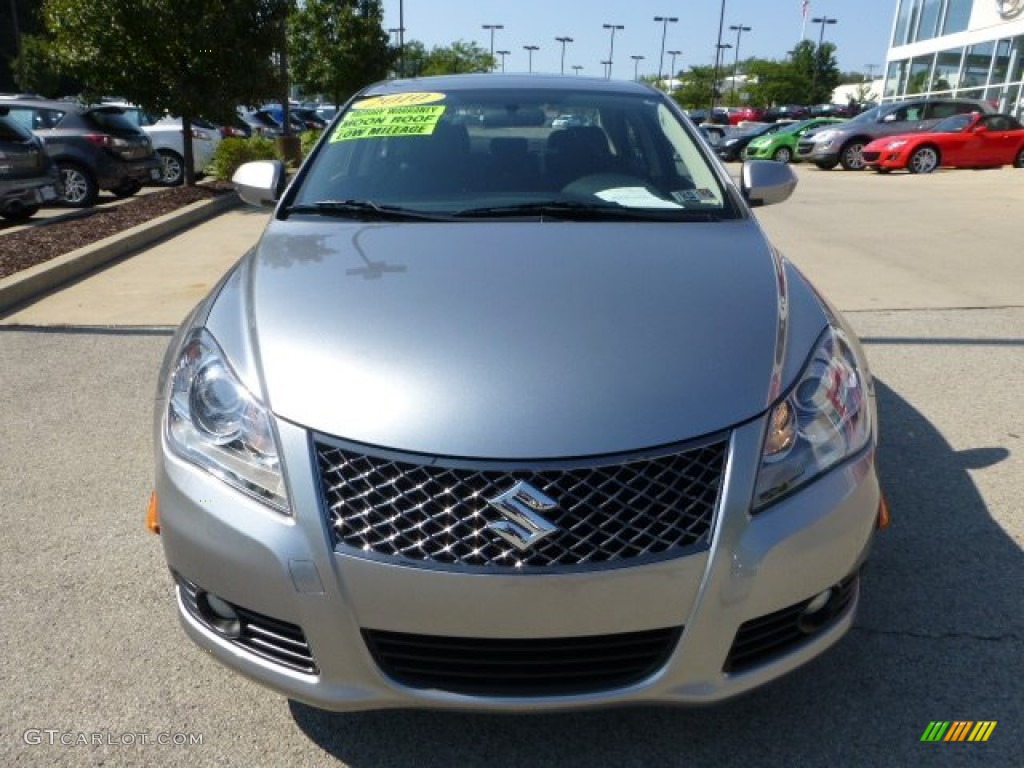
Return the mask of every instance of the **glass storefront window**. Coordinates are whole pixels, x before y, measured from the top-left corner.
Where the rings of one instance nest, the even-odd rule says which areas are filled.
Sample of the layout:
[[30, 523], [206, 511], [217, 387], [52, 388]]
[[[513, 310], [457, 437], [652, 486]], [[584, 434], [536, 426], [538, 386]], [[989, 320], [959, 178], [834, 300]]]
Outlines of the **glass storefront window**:
[[925, 0], [921, 12], [919, 25], [915, 38], [918, 41], [931, 39], [937, 36], [941, 7], [944, 0]]
[[883, 95], [884, 99], [902, 95], [906, 76], [907, 60], [890, 62], [887, 69]]
[[965, 59], [963, 79], [962, 83], [964, 87], [984, 86], [987, 82], [995, 46], [992, 41], [969, 46]]
[[952, 49], [938, 53], [933, 80], [932, 89], [936, 91], [945, 91], [957, 88], [960, 84], [960, 72], [963, 53], [963, 48]]
[[901, 0], [897, 13], [892, 44], [894, 46], [899, 46], [907, 43], [908, 24], [911, 7], [916, 4], [917, 0]]
[[1009, 76], [1008, 78], [1009, 82], [1018, 82], [1024, 79], [1024, 35], [1013, 39], [1012, 44], [1010, 58]]
[[1010, 62], [1011, 40], [1005, 39], [999, 41], [996, 47], [996, 52], [993, 64], [991, 79], [991, 83], [1003, 83], [1007, 81], [1007, 76]]
[[967, 29], [972, 10], [972, 6], [973, 0], [949, 0], [942, 32], [946, 35], [964, 31]]
[[906, 89], [906, 94], [920, 94], [926, 92], [929, 86], [934, 55], [930, 55], [922, 57], [916, 57], [911, 60], [909, 76]]

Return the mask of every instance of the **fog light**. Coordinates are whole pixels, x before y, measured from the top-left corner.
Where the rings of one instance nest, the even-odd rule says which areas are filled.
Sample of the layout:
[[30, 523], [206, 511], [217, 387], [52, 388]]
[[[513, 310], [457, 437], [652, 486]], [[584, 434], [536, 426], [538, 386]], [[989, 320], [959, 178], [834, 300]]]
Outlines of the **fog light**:
[[806, 634], [810, 634], [818, 630], [832, 618], [831, 604], [834, 590], [830, 588], [812, 598], [802, 612], [798, 620], [798, 628]]
[[224, 600], [208, 592], [200, 592], [196, 598], [197, 607], [202, 618], [208, 625], [224, 637], [232, 639], [239, 637], [241, 629], [240, 619], [234, 608]]

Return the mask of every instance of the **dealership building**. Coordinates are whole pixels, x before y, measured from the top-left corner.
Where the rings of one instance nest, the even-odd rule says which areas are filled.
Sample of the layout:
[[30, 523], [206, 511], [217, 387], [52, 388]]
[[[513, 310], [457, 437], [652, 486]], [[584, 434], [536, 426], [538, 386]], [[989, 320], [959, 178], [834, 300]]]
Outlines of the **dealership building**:
[[1024, 117], [1024, 94], [1021, 89], [1024, 70], [1024, 0], [898, 0], [887, 57], [882, 100], [889, 101], [917, 95], [958, 96], [989, 100], [1004, 112]]

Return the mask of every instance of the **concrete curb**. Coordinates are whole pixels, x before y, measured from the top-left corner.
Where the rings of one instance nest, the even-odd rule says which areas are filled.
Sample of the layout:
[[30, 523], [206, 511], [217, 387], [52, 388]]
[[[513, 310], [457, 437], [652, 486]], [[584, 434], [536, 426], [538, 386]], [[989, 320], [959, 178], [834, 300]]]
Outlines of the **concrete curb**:
[[199, 201], [140, 225], [25, 270], [0, 280], [0, 314], [7, 311], [101, 266], [124, 257], [170, 235], [214, 217], [242, 203], [235, 191], [213, 199]]

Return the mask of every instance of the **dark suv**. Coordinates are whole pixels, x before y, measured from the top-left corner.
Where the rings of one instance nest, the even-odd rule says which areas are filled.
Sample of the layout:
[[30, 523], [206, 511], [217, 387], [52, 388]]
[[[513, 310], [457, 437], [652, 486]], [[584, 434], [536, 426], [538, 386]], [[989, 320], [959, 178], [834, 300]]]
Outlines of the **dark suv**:
[[122, 108], [104, 105], [89, 106], [67, 101], [55, 101], [35, 99], [15, 99], [2, 102], [12, 120], [35, 133], [45, 142], [46, 151], [59, 168], [66, 203], [75, 207], [87, 207], [95, 204], [99, 190], [108, 190], [118, 196], [128, 196], [136, 193], [143, 183], [158, 179], [160, 175], [160, 164], [148, 136], [124, 117]]
[[46, 153], [40, 139], [10, 118], [4, 105], [0, 102], [0, 216], [8, 220], [19, 221], [27, 219], [36, 213], [42, 203], [59, 199], [59, 178], [55, 166]]
[[840, 163], [845, 170], [862, 170], [865, 166], [862, 154], [864, 146], [882, 136], [900, 133], [911, 133], [928, 129], [940, 120], [953, 115], [972, 112], [993, 113], [994, 109], [987, 102], [958, 98], [923, 98], [883, 104], [863, 112], [847, 122], [826, 127], [804, 136], [797, 146], [797, 156], [799, 160], [813, 162], [821, 169], [830, 170]]

